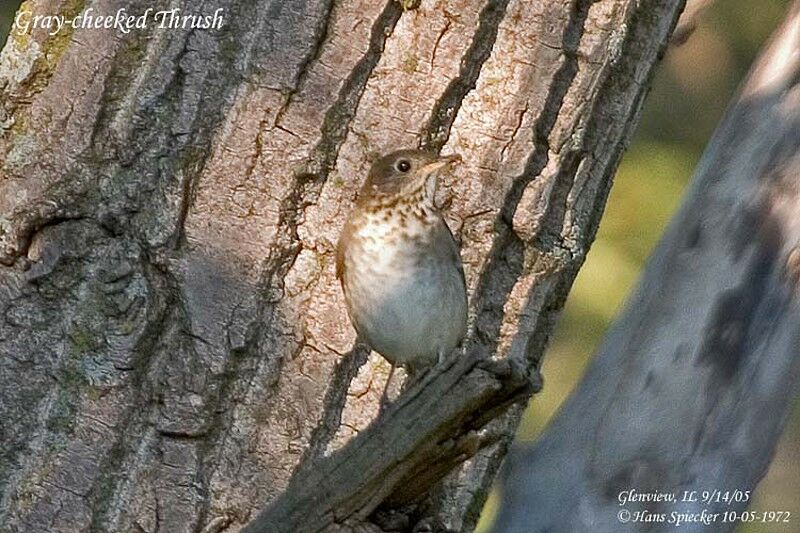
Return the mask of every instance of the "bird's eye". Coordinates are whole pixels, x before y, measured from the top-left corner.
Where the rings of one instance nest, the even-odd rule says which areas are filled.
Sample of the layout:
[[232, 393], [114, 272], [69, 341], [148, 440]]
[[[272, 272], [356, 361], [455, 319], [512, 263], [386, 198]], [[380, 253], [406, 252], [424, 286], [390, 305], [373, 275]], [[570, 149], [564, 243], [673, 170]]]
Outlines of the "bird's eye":
[[408, 172], [411, 168], [411, 162], [405, 159], [400, 159], [396, 164], [396, 169], [400, 172], [404, 173]]

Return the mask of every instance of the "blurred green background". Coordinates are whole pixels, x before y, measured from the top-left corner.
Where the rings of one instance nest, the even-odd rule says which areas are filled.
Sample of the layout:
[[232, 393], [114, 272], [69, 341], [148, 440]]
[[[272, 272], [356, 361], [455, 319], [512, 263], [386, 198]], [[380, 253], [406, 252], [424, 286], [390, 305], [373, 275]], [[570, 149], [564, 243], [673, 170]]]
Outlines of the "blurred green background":
[[[685, 44], [669, 49], [658, 69], [651, 92], [646, 100], [641, 123], [617, 173], [597, 238], [576, 280], [543, 364], [545, 387], [531, 402], [518, 432], [518, 440], [533, 441], [578, 382], [590, 358], [636, 282], [646, 259], [663, 232], [715, 127], [762, 45], [781, 20], [789, 2], [776, 0], [719, 0], [701, 15], [697, 29]], [[766, 477], [758, 486], [751, 509], [768, 511], [787, 510], [796, 515], [800, 509], [800, 411], [797, 404]], [[737, 533], [764, 533], [800, 531], [796, 521], [788, 525], [755, 524], [738, 527]], [[495, 490], [486, 505], [477, 533], [487, 532], [496, 508], [498, 494]]]
[[0, 0], [0, 43], [4, 44], [12, 23], [17, 6], [21, 4], [21, 2], [17, 0]]
[[[642, 122], [617, 174], [598, 236], [572, 290], [557, 331], [544, 362], [545, 389], [533, 399], [517, 436], [526, 442], [534, 439], [577, 383], [590, 357], [636, 281], [646, 258], [662, 233], [713, 130], [760, 47], [779, 22], [788, 3], [784, 0], [728, 0], [717, 2], [701, 17], [699, 27], [685, 45], [669, 49], [660, 67], [645, 107]], [[752, 510], [800, 510], [800, 410], [796, 408], [768, 473], [756, 492]], [[0, 5], [0, 42], [5, 42], [18, 0], [1, 0]], [[799, 529], [766, 524], [758, 524], [739, 528], [738, 533], [783, 533]], [[487, 532], [496, 503], [496, 492], [487, 504], [478, 532]]]

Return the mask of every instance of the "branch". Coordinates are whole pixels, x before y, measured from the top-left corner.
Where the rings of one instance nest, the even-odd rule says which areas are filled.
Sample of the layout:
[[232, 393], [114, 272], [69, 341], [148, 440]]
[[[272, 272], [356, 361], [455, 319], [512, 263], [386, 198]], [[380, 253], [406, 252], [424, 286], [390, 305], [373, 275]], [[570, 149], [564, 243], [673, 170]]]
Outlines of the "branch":
[[514, 401], [528, 396], [539, 388], [537, 378], [525, 376], [525, 371], [506, 364], [479, 363], [474, 355], [452, 359], [449, 365], [435, 369], [390, 406], [381, 418], [349, 442], [343, 449], [295, 475], [286, 491], [267, 507], [244, 531], [248, 533], [287, 533], [295, 531], [319, 531], [333, 524], [355, 519], [364, 521], [381, 501], [394, 506], [417, 502], [425, 496], [429, 488], [456, 465], [493, 441], [485, 438], [480, 429]]

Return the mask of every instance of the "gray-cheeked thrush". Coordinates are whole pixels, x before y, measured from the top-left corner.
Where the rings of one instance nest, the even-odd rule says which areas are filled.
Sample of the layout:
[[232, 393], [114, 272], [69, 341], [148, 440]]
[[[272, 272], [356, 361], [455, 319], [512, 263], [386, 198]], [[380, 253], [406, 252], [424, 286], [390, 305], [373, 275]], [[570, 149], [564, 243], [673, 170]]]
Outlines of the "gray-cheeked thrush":
[[440, 170], [461, 159], [457, 156], [441, 156], [421, 150], [400, 150], [378, 159], [373, 165], [342, 231], [337, 247], [336, 275], [341, 282], [350, 318], [360, 338], [392, 364], [405, 366], [412, 371], [431, 366], [449, 354], [465, 337], [467, 322], [467, 296], [462, 263], [457, 243], [433, 201]]

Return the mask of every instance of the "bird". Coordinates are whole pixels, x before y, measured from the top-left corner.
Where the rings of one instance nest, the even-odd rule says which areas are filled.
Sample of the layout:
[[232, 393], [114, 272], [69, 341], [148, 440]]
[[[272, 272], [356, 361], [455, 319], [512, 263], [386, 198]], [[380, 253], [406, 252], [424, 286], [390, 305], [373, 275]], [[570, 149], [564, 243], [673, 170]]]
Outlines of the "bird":
[[395, 366], [404, 366], [412, 376], [441, 362], [462, 342], [467, 330], [467, 293], [463, 265], [458, 244], [434, 201], [439, 175], [443, 169], [462, 160], [459, 155], [440, 156], [425, 150], [405, 149], [389, 153], [373, 163], [352, 210], [346, 220], [336, 247], [336, 276], [341, 284], [349, 317], [359, 339], [390, 362], [391, 368], [381, 400], [382, 411]]

